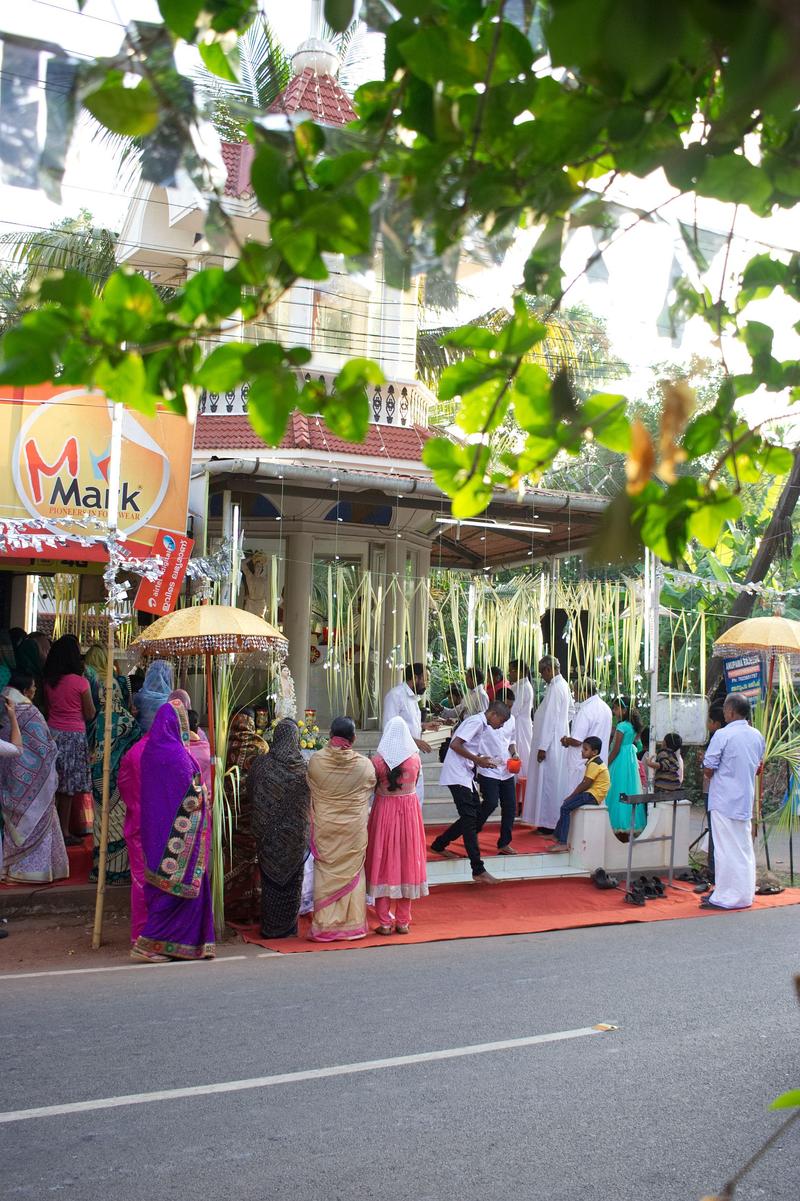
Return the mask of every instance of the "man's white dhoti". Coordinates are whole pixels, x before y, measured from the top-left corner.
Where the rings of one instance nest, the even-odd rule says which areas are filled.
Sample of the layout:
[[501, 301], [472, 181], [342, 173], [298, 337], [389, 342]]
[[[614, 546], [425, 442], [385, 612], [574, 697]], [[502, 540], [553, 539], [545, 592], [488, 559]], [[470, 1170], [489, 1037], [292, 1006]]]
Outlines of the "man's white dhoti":
[[[554, 829], [559, 818], [561, 804], [569, 792], [565, 790], [566, 772], [566, 751], [561, 745], [561, 737], [568, 734], [570, 714], [573, 703], [568, 684], [560, 674], [556, 674], [547, 686], [542, 703], [534, 714], [530, 754], [527, 768], [526, 789], [522, 819], [533, 826]], [[545, 751], [545, 761], [538, 763], [539, 750]]]
[[715, 854], [715, 887], [708, 899], [714, 906], [727, 909], [748, 908], [754, 901], [756, 869], [751, 827], [757, 773], [765, 752], [765, 740], [761, 733], [748, 724], [743, 716], [732, 719], [726, 706], [727, 725], [714, 733], [704, 756], [704, 768], [711, 773], [708, 804]]
[[756, 865], [750, 820], [743, 820], [727, 817], [715, 810], [710, 815], [715, 853], [715, 887], [708, 900], [714, 905], [726, 909], [748, 908], [753, 904], [756, 886]]

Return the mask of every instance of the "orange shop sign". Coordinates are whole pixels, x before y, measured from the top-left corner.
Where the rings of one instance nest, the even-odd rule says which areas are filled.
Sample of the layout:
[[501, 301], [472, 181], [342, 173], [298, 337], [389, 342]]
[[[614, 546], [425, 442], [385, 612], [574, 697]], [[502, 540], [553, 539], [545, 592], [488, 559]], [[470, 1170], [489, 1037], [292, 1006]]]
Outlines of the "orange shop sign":
[[[10, 449], [10, 470], [0, 474], [0, 520], [26, 521], [28, 529], [65, 536], [97, 534], [97, 529], [79, 524], [87, 519], [106, 519], [108, 507], [108, 478], [112, 402], [101, 392], [72, 387], [44, 386], [18, 389], [0, 389], [0, 444]], [[160, 531], [185, 534], [194, 426], [185, 418], [162, 410], [148, 418], [126, 408], [123, 420], [121, 474], [119, 497], [119, 527], [130, 553], [150, 554]], [[103, 546], [82, 547], [72, 542], [68, 548], [42, 548], [37, 557], [61, 559], [104, 560], [107, 556]], [[5, 552], [14, 557], [31, 557], [28, 549]]]

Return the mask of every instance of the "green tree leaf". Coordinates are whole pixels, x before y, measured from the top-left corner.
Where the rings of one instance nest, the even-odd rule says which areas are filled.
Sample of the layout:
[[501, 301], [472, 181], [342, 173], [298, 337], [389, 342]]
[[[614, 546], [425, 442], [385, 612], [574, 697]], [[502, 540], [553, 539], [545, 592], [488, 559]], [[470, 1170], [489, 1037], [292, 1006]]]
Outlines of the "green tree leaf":
[[524, 430], [532, 432], [541, 432], [547, 429], [552, 433], [551, 381], [546, 369], [535, 364], [524, 364], [516, 374], [513, 393], [514, 412], [517, 424]]
[[104, 360], [99, 364], [94, 374], [94, 384], [111, 399], [128, 407], [151, 415], [155, 414], [159, 398], [149, 392], [144, 364], [140, 354], [130, 351], [116, 365]]
[[338, 33], [342, 33], [349, 28], [354, 18], [355, 0], [325, 0], [324, 7], [325, 19], [331, 29]]
[[362, 442], [368, 430], [370, 410], [368, 397], [364, 391], [354, 389], [347, 392], [346, 395], [328, 399], [322, 408], [322, 414], [326, 424], [331, 431], [343, 440], [351, 442]]
[[198, 46], [199, 53], [207, 69], [218, 77], [232, 83], [239, 82], [238, 69], [238, 53], [234, 51], [227, 53], [218, 41], [201, 41]]
[[492, 500], [492, 486], [483, 479], [480, 474], [474, 474], [454, 494], [452, 500], [452, 513], [454, 517], [464, 519], [472, 518], [484, 512]]
[[46, 309], [25, 316], [20, 324], [8, 331], [0, 342], [0, 384], [17, 386], [47, 382], [55, 378], [56, 369], [62, 347], [68, 332], [68, 325], [65, 315]]
[[268, 212], [273, 213], [279, 211], [282, 203], [291, 191], [290, 180], [286, 154], [269, 143], [262, 143], [258, 148], [250, 170], [251, 183], [260, 204]]
[[183, 289], [179, 311], [181, 318], [187, 322], [207, 325], [232, 314], [239, 306], [241, 299], [241, 289], [232, 274], [219, 267], [208, 267], [190, 277]]
[[581, 421], [592, 430], [595, 440], [612, 451], [627, 455], [631, 448], [631, 429], [626, 410], [626, 401], [624, 396], [598, 393], [590, 397], [584, 404], [581, 411]]
[[245, 366], [245, 360], [252, 347], [244, 343], [228, 343], [216, 348], [204, 361], [197, 374], [197, 383], [211, 391], [220, 392], [232, 390], [247, 379], [247, 370]]
[[694, 418], [685, 431], [682, 441], [683, 448], [690, 459], [698, 458], [711, 452], [717, 448], [721, 440], [722, 434], [722, 425], [721, 416], [715, 411], [703, 413]]
[[689, 518], [689, 532], [706, 547], [713, 550], [717, 545], [726, 522], [735, 520], [741, 515], [741, 502], [739, 498], [726, 493], [717, 496], [700, 506]]
[[205, 5], [205, 0], [158, 0], [159, 9], [166, 25], [176, 35], [190, 42], [194, 39], [198, 17]]
[[702, 195], [711, 196], [723, 201], [747, 205], [756, 213], [764, 213], [768, 207], [772, 191], [772, 185], [765, 171], [751, 164], [741, 155], [730, 153], [709, 159], [697, 183], [697, 189]]
[[285, 432], [290, 414], [297, 405], [298, 395], [297, 380], [290, 368], [278, 366], [271, 370], [263, 372], [252, 381], [248, 398], [248, 415], [254, 430], [268, 446], [278, 446]]
[[800, 1107], [800, 1089], [796, 1089], [785, 1092], [772, 1101], [769, 1108], [775, 1110]]
[[380, 366], [372, 360], [361, 358], [355, 358], [349, 360], [335, 377], [335, 388], [337, 393], [344, 393], [357, 389], [365, 390], [370, 386], [381, 385], [385, 383], [385, 376]]
[[114, 133], [131, 137], [140, 137], [152, 133], [158, 125], [160, 113], [159, 102], [151, 83], [143, 78], [134, 86], [128, 87], [123, 84], [124, 77], [122, 71], [109, 71], [100, 87], [84, 97], [83, 103], [90, 113], [103, 125]]
[[422, 450], [422, 460], [431, 471], [435, 482], [447, 495], [451, 495], [457, 489], [466, 469], [466, 450], [446, 438], [438, 437], [429, 439]]

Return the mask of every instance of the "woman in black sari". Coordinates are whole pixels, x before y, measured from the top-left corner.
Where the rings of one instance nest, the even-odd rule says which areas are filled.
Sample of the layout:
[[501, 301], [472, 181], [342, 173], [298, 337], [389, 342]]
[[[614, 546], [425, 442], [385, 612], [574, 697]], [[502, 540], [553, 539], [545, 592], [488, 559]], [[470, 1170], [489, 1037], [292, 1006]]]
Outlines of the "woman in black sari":
[[305, 862], [309, 847], [310, 819], [310, 798], [305, 762], [301, 753], [298, 725], [290, 719], [284, 719], [275, 726], [269, 753], [254, 757], [248, 773], [246, 785], [261, 876], [261, 935], [268, 938], [296, 937]]

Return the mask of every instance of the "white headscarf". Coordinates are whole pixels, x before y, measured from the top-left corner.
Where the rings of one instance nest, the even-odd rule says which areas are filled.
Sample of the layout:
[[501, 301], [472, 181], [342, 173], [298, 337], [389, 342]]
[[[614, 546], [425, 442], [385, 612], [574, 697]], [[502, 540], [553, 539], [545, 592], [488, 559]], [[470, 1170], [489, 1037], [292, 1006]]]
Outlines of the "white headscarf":
[[403, 718], [399, 715], [390, 719], [385, 728], [376, 751], [391, 770], [412, 756], [418, 754], [418, 749], [413, 739], [408, 726]]

